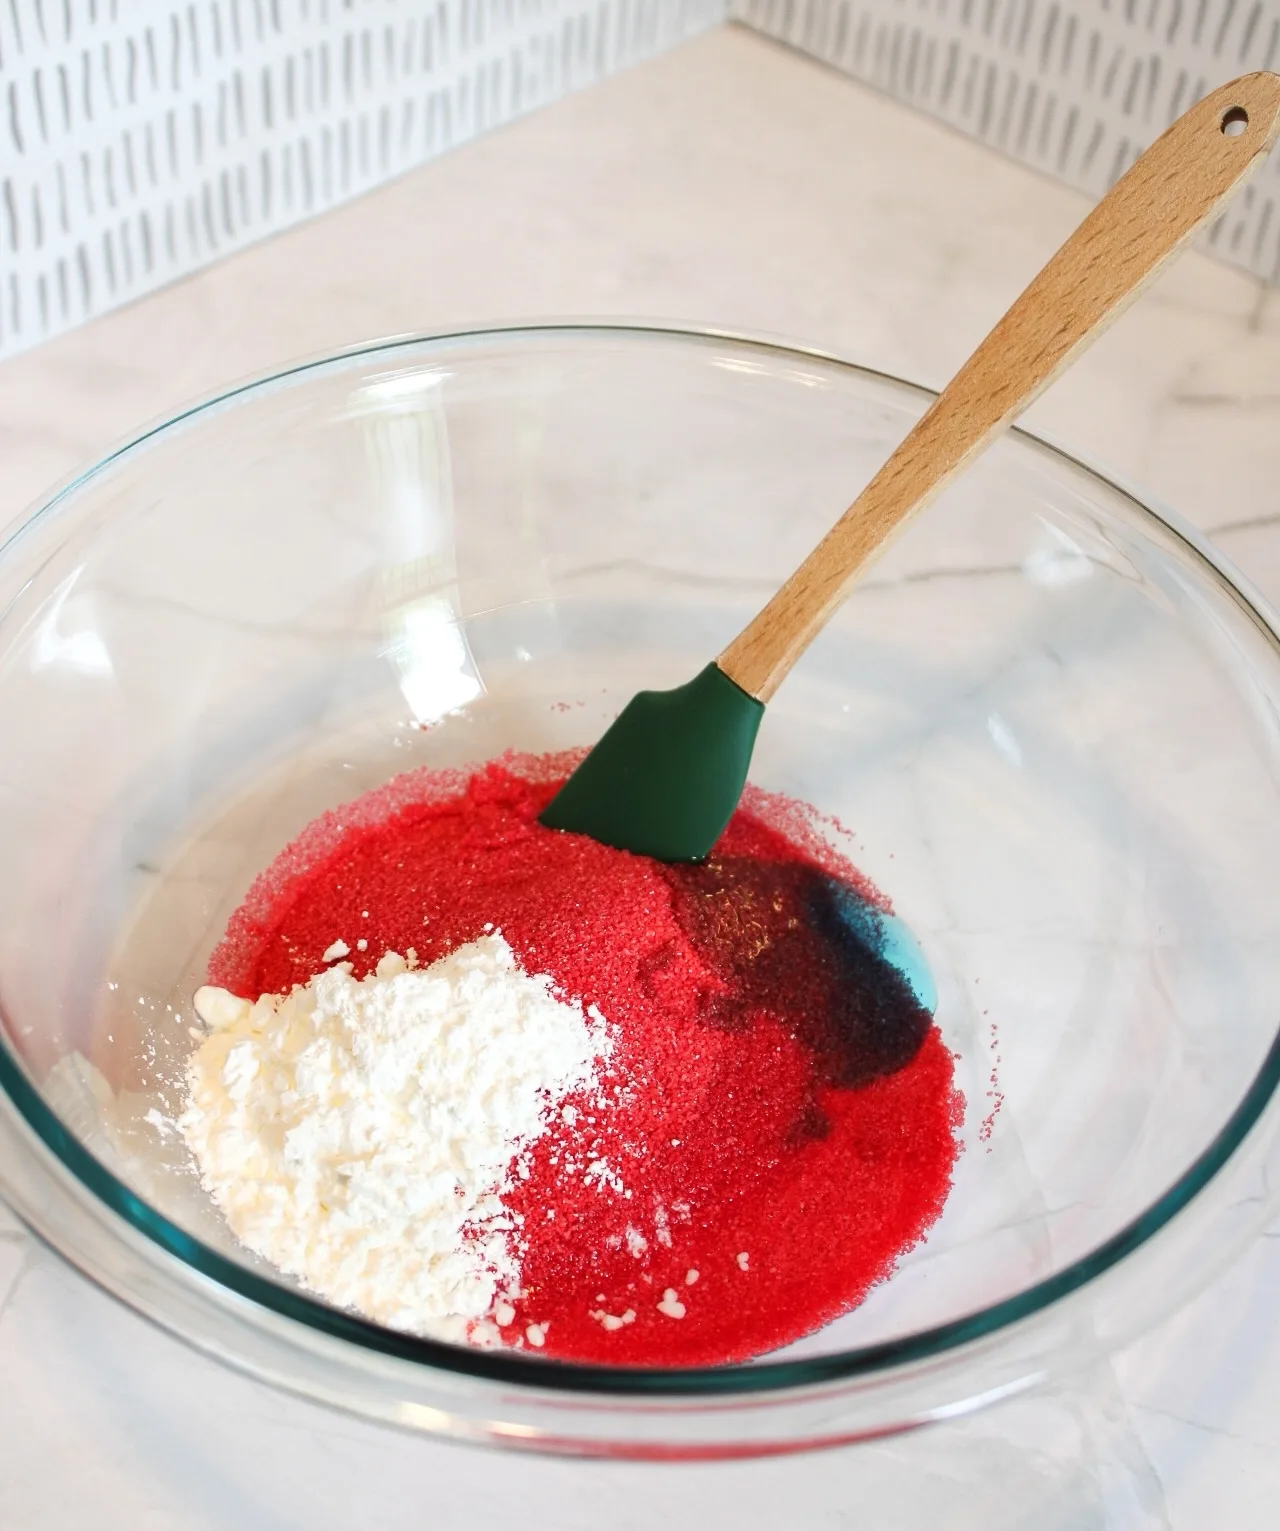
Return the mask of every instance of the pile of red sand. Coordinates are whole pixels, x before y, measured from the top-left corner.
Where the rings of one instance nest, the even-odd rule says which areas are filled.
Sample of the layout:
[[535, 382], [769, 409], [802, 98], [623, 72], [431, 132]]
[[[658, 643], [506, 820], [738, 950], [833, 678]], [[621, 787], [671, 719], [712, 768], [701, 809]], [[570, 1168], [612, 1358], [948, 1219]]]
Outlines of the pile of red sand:
[[617, 1034], [604, 1085], [614, 1105], [558, 1119], [527, 1154], [529, 1172], [504, 1198], [523, 1218], [522, 1289], [511, 1339], [541, 1325], [547, 1356], [613, 1364], [688, 1366], [740, 1361], [790, 1343], [855, 1305], [936, 1220], [949, 1190], [963, 1103], [954, 1086], [952, 1056], [903, 976], [858, 938], [846, 915], [850, 902], [884, 908], [883, 898], [823, 840], [804, 806], [750, 791], [707, 864], [672, 867], [539, 826], [537, 816], [569, 770], [565, 758], [508, 757], [471, 775], [413, 773], [319, 820], [259, 878], [210, 962], [209, 980], [246, 997], [288, 990], [325, 968], [324, 951], [342, 938], [360, 978], [390, 949], [429, 962], [493, 929], [501, 930], [526, 971], [550, 974], [564, 995], [598, 1008]]

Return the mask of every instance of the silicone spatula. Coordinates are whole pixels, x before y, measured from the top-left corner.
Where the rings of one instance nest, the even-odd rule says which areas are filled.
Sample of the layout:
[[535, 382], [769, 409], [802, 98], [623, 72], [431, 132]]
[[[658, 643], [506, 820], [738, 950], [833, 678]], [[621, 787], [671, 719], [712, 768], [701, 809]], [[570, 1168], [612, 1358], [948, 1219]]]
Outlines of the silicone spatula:
[[684, 687], [635, 696], [541, 815], [545, 826], [589, 835], [603, 843], [668, 861], [700, 860], [708, 854], [734, 811], [745, 783], [758, 728], [768, 700], [870, 562], [898, 530], [1018, 416], [1220, 208], [1258, 164], [1280, 134], [1280, 75], [1255, 72], [1214, 91], [1185, 113], [1137, 160], [1027, 287], [830, 532], [720, 656]]

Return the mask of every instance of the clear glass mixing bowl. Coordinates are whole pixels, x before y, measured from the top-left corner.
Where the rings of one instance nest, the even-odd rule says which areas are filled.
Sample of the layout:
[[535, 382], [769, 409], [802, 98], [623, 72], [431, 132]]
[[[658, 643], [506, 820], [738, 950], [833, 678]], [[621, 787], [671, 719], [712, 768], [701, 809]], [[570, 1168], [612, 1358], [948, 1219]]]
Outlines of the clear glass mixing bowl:
[[768, 709], [752, 773], [760, 785], [809, 800], [850, 827], [852, 853], [922, 940], [941, 991], [938, 1018], [969, 1103], [954, 1191], [937, 1227], [863, 1306], [783, 1353], [746, 1366], [673, 1372], [570, 1367], [524, 1354], [453, 1348], [385, 1331], [312, 1300], [238, 1247], [203, 1194], [173, 1131], [194, 989], [221, 928], [256, 872], [315, 815], [402, 770], [589, 743], [636, 688], [680, 683], [718, 651], [826, 528], [929, 401], [922, 389], [821, 356], [712, 334], [569, 325], [371, 345], [228, 393], [142, 436], [55, 494], [0, 552], [0, 1189], [24, 1219], [81, 1271], [193, 1344], [280, 1385], [403, 1426], [530, 1447], [653, 1456], [750, 1453], [867, 1437], [973, 1407], [1088, 1363], [1199, 1290], [1274, 1207], [1265, 1176], [1277, 1157], [1280, 960], [1280, 652], [1258, 603], [1190, 531], [1028, 435], [1007, 437], [914, 524], [847, 602]]

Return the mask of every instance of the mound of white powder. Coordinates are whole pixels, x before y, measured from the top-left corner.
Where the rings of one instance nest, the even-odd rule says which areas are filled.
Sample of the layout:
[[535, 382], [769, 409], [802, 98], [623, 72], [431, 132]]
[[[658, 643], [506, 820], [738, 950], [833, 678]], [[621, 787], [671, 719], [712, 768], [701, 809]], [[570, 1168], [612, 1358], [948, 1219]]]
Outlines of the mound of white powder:
[[592, 1085], [611, 1044], [603, 1017], [557, 998], [549, 977], [524, 973], [501, 934], [468, 943], [422, 971], [389, 952], [363, 982], [342, 962], [286, 996], [265, 996], [252, 1005], [220, 989], [201, 989], [195, 1003], [211, 1032], [188, 1061], [189, 1100], [179, 1123], [207, 1188], [241, 1242], [324, 1298], [390, 1327], [443, 1339], [483, 1338], [487, 1322], [510, 1317], [506, 1298], [519, 1292], [518, 1232], [501, 1198], [513, 1158], [542, 1132], [562, 1101]]

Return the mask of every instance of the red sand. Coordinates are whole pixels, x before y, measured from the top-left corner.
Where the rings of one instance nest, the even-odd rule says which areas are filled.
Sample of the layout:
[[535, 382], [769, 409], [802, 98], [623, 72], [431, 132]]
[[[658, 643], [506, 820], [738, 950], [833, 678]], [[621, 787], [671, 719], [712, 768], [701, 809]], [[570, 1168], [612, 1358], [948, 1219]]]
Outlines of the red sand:
[[[744, 1360], [796, 1340], [858, 1303], [937, 1219], [949, 1189], [963, 1102], [954, 1087], [952, 1057], [900, 975], [850, 939], [835, 910], [848, 893], [882, 908], [885, 901], [821, 837], [803, 806], [751, 792], [705, 867], [670, 867], [539, 826], [537, 815], [567, 771], [567, 760], [510, 757], [471, 776], [416, 773], [319, 820], [258, 880], [210, 962], [209, 980], [248, 997], [286, 990], [324, 968], [323, 951], [342, 937], [360, 977], [388, 950], [415, 950], [424, 964], [496, 927], [527, 971], [549, 973], [565, 995], [598, 1007], [618, 1034], [606, 1086], [616, 1103], [603, 1113], [580, 1099], [576, 1125], [557, 1124], [533, 1146], [530, 1173], [505, 1200], [524, 1217], [523, 1292], [508, 1340], [520, 1343], [529, 1322], [546, 1327], [546, 1356], [621, 1364], [684, 1366]], [[629, 1195], [584, 1173], [602, 1159]], [[669, 1288], [686, 1311], [678, 1319], [658, 1309]], [[635, 1319], [606, 1330], [599, 1313]]]

